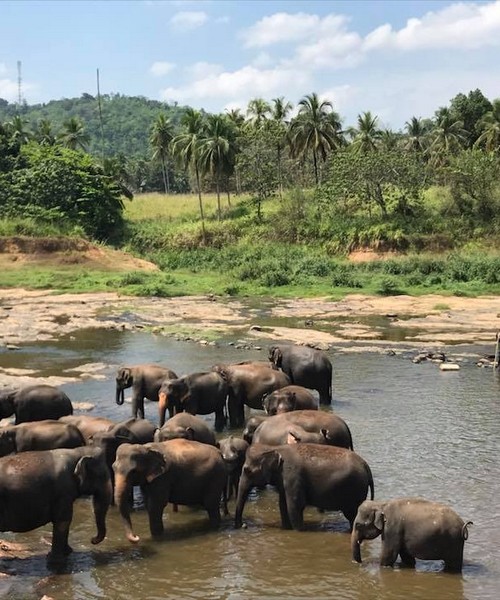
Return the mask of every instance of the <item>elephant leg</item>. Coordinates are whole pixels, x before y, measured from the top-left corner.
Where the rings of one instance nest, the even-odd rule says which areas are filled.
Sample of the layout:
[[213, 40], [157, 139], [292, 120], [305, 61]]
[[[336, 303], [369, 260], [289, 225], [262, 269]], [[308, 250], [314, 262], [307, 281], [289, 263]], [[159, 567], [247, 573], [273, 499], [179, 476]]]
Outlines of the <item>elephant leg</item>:
[[301, 494], [296, 495], [292, 496], [289, 494], [286, 495], [286, 500], [289, 518], [291, 525], [294, 530], [303, 530], [304, 526], [303, 516], [304, 504], [302, 500]]
[[327, 387], [322, 387], [317, 390], [319, 394], [319, 403], [322, 405], [331, 405], [332, 401], [331, 394], [331, 388]]
[[164, 535], [163, 516], [163, 512], [165, 505], [164, 505], [156, 500], [149, 498], [148, 507], [148, 512], [150, 528], [150, 531], [153, 538], [160, 538]]
[[217, 432], [221, 432], [224, 428], [225, 424], [225, 418], [223, 409], [221, 409], [215, 412], [215, 429]]
[[53, 522], [53, 529], [52, 548], [48, 556], [50, 562], [53, 562], [63, 560], [72, 552], [72, 548], [68, 545], [69, 528], [70, 530], [71, 518], [70, 520]]
[[[219, 498], [217, 498], [215, 502], [211, 501], [206, 505], [206, 509], [208, 514], [209, 520], [211, 527], [216, 528], [220, 527], [221, 519], [219, 504]], [[224, 513], [228, 515], [227, 504], [225, 510], [227, 511]]]
[[352, 532], [353, 527], [357, 512], [357, 507], [355, 508], [347, 507], [349, 508], [344, 508], [343, 507], [342, 512], [347, 520], [349, 521], [350, 527], [349, 531]]
[[279, 490], [279, 505], [282, 527], [284, 529], [293, 529], [290, 519], [288, 511], [286, 496], [283, 490]]
[[382, 544], [382, 550], [380, 560], [380, 565], [383, 566], [392, 567], [396, 561], [399, 553], [399, 548], [390, 542], [385, 538]]
[[228, 408], [230, 424], [230, 428], [235, 428], [242, 427], [244, 423], [244, 414], [243, 403], [239, 401], [240, 400], [233, 395], [230, 395], [228, 402]]
[[414, 568], [416, 563], [415, 558], [409, 554], [405, 548], [402, 548], [399, 553], [400, 556], [402, 561], [402, 565], [403, 567]]
[[444, 571], [452, 573], [459, 573], [462, 571], [463, 561], [463, 546], [455, 555], [451, 557], [447, 557], [444, 562]]

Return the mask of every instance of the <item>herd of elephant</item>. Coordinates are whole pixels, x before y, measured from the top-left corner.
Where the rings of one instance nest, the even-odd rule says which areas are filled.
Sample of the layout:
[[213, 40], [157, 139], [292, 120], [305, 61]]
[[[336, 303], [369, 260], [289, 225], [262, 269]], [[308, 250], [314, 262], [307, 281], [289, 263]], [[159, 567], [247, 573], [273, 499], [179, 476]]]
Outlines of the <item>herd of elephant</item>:
[[[209, 371], [178, 377], [172, 370], [156, 365], [137, 365], [118, 369], [116, 380], [116, 402], [123, 405], [125, 389], [132, 388], [132, 418], [119, 423], [100, 416], [74, 415], [70, 399], [59, 389], [45, 384], [0, 393], [0, 419], [15, 415], [15, 424], [0, 428], [0, 531], [25, 532], [52, 522], [53, 534], [50, 561], [62, 561], [72, 551], [67, 541], [76, 497], [92, 495], [97, 532], [91, 544], [98, 544], [106, 537], [106, 514], [114, 501], [121, 516], [128, 541], [139, 542], [131, 521], [134, 486], [140, 486], [153, 539], [164, 534], [163, 513], [167, 504], [204, 507], [211, 525], [217, 528], [221, 520], [220, 507], [228, 515], [227, 502], [236, 496], [234, 523], [237, 528], [243, 525], [243, 511], [251, 489], [271, 485], [277, 490], [282, 527], [303, 530], [303, 511], [309, 505], [324, 511], [341, 511], [350, 524], [352, 559], [361, 563], [361, 542], [382, 536], [381, 566], [393, 566], [399, 556], [403, 566], [415, 566], [415, 559], [444, 561], [445, 571], [461, 572], [468, 525], [448, 506], [419, 498], [403, 498], [375, 502], [373, 475], [367, 462], [353, 450], [352, 434], [346, 422], [332, 412], [318, 409], [332, 403], [332, 365], [326, 353], [309, 347], [283, 344], [270, 347], [269, 361], [251, 361], [215, 366]], [[215, 414], [215, 431], [220, 432], [226, 427], [243, 430], [242, 437], [218, 438], [206, 421], [196, 415]], [[158, 402], [159, 428], [145, 419], [144, 398]], [[245, 421], [245, 406], [265, 412], [255, 413]], [[319, 402], [311, 391], [318, 391]]]

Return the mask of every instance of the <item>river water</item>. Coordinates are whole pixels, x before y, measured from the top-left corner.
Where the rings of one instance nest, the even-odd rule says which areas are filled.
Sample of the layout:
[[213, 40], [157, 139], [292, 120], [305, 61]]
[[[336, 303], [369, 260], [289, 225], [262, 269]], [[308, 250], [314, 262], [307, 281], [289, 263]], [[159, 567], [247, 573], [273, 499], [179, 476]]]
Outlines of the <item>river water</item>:
[[[46, 594], [56, 600], [219, 598], [223, 599], [258, 598], [328, 598], [356, 600], [389, 600], [402, 598], [420, 600], [486, 600], [500, 597], [500, 470], [499, 451], [500, 429], [500, 377], [489, 370], [476, 367], [472, 356], [492, 349], [460, 346], [451, 350], [465, 356], [459, 372], [442, 373], [434, 363], [413, 364], [407, 354], [395, 356], [377, 352], [328, 352], [334, 365], [334, 410], [347, 421], [352, 430], [355, 450], [367, 460], [374, 473], [376, 499], [416, 495], [450, 504], [464, 519], [474, 521], [465, 549], [463, 575], [443, 574], [440, 562], [417, 562], [417, 570], [378, 568], [380, 541], [365, 542], [362, 548], [363, 565], [351, 562], [348, 526], [341, 513], [319, 513], [314, 509], [306, 509], [306, 532], [281, 531], [277, 496], [270, 488], [253, 494], [243, 514], [248, 528], [234, 531], [230, 517], [224, 519], [220, 531], [209, 530], [205, 513], [181, 507], [178, 513], [165, 512], [167, 538], [161, 542], [150, 541], [145, 511], [133, 513], [134, 526], [142, 541], [135, 546], [126, 542], [116, 508], [110, 508], [106, 541], [94, 548], [89, 543], [94, 531], [90, 500], [78, 499], [69, 539], [75, 551], [61, 572], [48, 571], [45, 562], [50, 526], [25, 534], [2, 533], [4, 540], [26, 543], [35, 555], [0, 561], [0, 571], [9, 575], [0, 579], [0, 596], [15, 600], [30, 600]], [[73, 401], [88, 401], [97, 405], [93, 412], [119, 420], [129, 417], [130, 405], [114, 405], [114, 374], [118, 365], [151, 362], [166, 364], [180, 374], [208, 369], [212, 364], [265, 357], [264, 351], [205, 346], [142, 333], [87, 331], [57, 341], [28, 344], [13, 352], [0, 354], [0, 367], [32, 368], [40, 376], [63, 375], [78, 364], [104, 362], [103, 380], [90, 379], [62, 386]], [[156, 421], [156, 404], [146, 403], [146, 416]]]

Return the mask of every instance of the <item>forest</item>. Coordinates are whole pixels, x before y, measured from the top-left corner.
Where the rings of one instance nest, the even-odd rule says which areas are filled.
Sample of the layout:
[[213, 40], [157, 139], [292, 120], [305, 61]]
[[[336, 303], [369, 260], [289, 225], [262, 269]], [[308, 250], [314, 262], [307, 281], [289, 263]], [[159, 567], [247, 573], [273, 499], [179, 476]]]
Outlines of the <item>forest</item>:
[[[295, 107], [285, 98], [251, 100], [246, 109], [214, 114], [137, 97], [111, 95], [52, 101], [43, 105], [15, 105], [0, 99], [0, 235], [48, 232], [83, 236], [120, 246], [153, 260], [165, 270], [225, 270], [219, 249], [224, 249], [225, 264], [232, 264], [237, 284], [225, 286], [238, 291], [246, 280], [268, 287], [308, 284], [310, 277], [327, 277], [334, 287], [364, 288], [357, 266], [338, 268], [337, 262], [355, 249], [421, 253], [463, 253], [476, 263], [463, 267], [467, 273], [456, 278], [494, 286], [500, 282], [497, 255], [500, 226], [500, 99], [489, 99], [478, 89], [452, 97], [448, 105], [437, 108], [432, 118], [409, 117], [401, 131], [384, 128], [378, 116], [368, 111], [360, 113], [354, 126], [346, 125], [332, 102], [313, 93], [303, 96]], [[427, 271], [439, 272], [446, 268], [428, 264], [411, 285], [443, 286], [445, 277], [435, 276], [430, 284]], [[148, 213], [147, 192], [160, 192], [164, 199], [162, 215]], [[184, 192], [192, 195], [194, 209], [180, 213], [173, 208]], [[305, 264], [301, 277], [290, 266], [290, 253]], [[396, 283], [382, 284], [387, 292], [396, 291]]]

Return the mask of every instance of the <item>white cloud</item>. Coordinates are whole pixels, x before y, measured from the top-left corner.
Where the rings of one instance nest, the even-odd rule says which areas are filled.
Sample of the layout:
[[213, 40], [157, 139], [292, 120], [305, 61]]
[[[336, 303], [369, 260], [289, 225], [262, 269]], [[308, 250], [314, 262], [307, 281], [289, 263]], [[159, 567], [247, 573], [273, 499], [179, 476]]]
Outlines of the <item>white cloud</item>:
[[283, 42], [297, 41], [307, 37], [317, 30], [321, 20], [317, 15], [302, 13], [291, 14], [283, 12], [264, 17], [255, 24], [242, 33], [246, 48], [261, 47]]
[[170, 20], [171, 25], [175, 28], [181, 31], [189, 31], [200, 27], [208, 21], [208, 16], [206, 12], [202, 11], [179, 11]]
[[421, 18], [413, 18], [408, 20], [405, 27], [397, 31], [392, 29], [391, 25], [387, 24], [378, 27], [366, 37], [364, 47], [366, 51], [381, 48], [394, 48], [408, 51], [422, 49], [455, 48], [459, 50], [477, 48], [494, 45], [500, 45], [500, 0], [488, 4], [460, 3], [450, 5], [437, 12], [429, 12]]
[[355, 100], [359, 97], [359, 90], [360, 89], [348, 84], [337, 86], [322, 91], [319, 95], [321, 101], [327, 100], [332, 102], [334, 110], [341, 113], [351, 106]]
[[149, 70], [152, 75], [156, 77], [164, 76], [170, 72], [177, 66], [173, 63], [165, 61], [155, 61], [151, 66]]
[[204, 61], [200, 61], [193, 64], [186, 68], [185, 72], [191, 80], [203, 79], [209, 77], [217, 76], [225, 70], [222, 65], [214, 63], [209, 63]]
[[273, 61], [273, 60], [270, 55], [266, 52], [259, 52], [259, 54], [255, 56], [251, 62], [252, 65], [256, 67], [268, 67], [272, 65]]
[[9, 79], [0, 79], [0, 97], [11, 102], [13, 101], [17, 101], [18, 97], [18, 87], [17, 82]]

